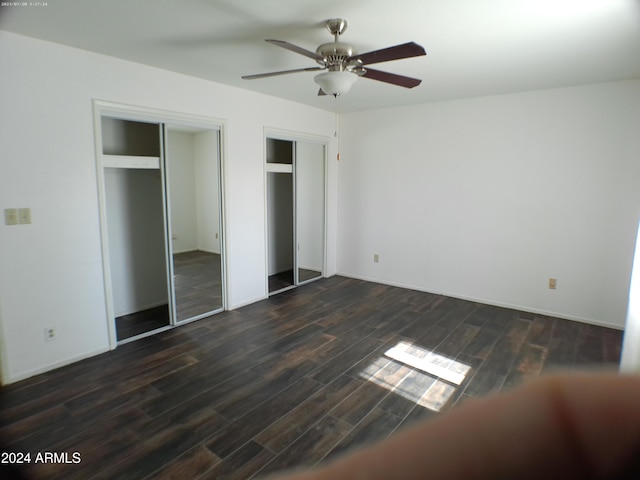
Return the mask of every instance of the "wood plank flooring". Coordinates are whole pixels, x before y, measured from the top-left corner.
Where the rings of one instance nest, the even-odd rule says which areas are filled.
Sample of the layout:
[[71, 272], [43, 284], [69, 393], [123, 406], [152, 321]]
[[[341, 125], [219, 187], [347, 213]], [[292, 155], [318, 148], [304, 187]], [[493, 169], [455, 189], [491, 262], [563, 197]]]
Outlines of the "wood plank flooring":
[[177, 316], [178, 320], [185, 320], [223, 307], [222, 291], [221, 255], [202, 251], [191, 251], [173, 255], [174, 267], [174, 278]]
[[[223, 313], [122, 346], [111, 352], [0, 389], [0, 436], [3, 451], [30, 453], [47, 452], [80, 454], [81, 463], [31, 463], [19, 471], [23, 478], [105, 479], [224, 478], [242, 479], [262, 477], [293, 466], [315, 465], [358, 446], [384, 438], [408, 425], [449, 410], [467, 398], [511, 388], [528, 379], [557, 369], [617, 368], [623, 332], [337, 276], [317, 281], [237, 310]], [[5, 469], [0, 477], [11, 478]]]
[[[269, 293], [275, 293], [279, 291], [295, 285], [294, 274], [293, 270], [286, 271], [271, 275], [268, 278], [268, 283]], [[314, 270], [299, 268], [298, 271], [298, 280], [299, 284], [322, 276], [322, 272]]]
[[120, 341], [126, 339], [170, 325], [169, 304], [159, 306], [115, 318], [116, 326], [117, 340]]

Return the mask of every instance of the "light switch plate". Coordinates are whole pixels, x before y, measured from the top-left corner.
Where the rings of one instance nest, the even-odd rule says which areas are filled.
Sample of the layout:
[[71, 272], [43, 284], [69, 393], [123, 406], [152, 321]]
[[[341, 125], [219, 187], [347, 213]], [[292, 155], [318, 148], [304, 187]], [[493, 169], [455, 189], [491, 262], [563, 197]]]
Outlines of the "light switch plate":
[[31, 212], [30, 208], [20, 208], [18, 209], [18, 213], [19, 223], [22, 224], [31, 224]]
[[17, 209], [15, 208], [7, 208], [9, 209], [4, 209], [5, 223], [7, 225], [17, 225], [18, 223], [18, 216]]

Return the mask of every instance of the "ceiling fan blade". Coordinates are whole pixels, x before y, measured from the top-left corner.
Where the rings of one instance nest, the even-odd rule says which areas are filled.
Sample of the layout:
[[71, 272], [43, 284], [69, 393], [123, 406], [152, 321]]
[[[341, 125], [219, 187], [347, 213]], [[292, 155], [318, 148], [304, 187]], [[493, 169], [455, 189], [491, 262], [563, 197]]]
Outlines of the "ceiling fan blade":
[[305, 68], [296, 69], [281, 71], [264, 73], [260, 74], [247, 75], [240, 77], [243, 79], [256, 79], [269, 77], [287, 74], [306, 71], [311, 71], [324, 70], [324, 67], [309, 67]]
[[426, 53], [423, 47], [413, 42], [409, 42], [404, 44], [394, 46], [361, 54], [349, 58], [348, 60], [360, 60], [364, 66], [365, 65], [419, 56], [426, 55]]
[[380, 81], [407, 88], [412, 88], [418, 86], [421, 82], [421, 80], [410, 77], [404, 76], [382, 71], [366, 68], [366, 72], [360, 76], [375, 80]]
[[266, 39], [265, 41], [272, 44], [286, 49], [305, 56], [313, 59], [317, 61], [322, 61], [323, 57], [314, 52], [305, 49], [285, 41], [278, 40], [272, 39]]

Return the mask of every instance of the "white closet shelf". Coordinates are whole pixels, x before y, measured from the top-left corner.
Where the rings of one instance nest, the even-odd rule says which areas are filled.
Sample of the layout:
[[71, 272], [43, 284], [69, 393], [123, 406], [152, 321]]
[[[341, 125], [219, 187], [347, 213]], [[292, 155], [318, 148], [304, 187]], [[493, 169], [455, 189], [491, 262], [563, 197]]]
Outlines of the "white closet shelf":
[[102, 163], [103, 167], [108, 168], [146, 169], [160, 169], [160, 157], [144, 156], [111, 155], [102, 154]]
[[266, 171], [272, 173], [293, 173], [293, 166], [292, 164], [270, 163], [266, 163]]

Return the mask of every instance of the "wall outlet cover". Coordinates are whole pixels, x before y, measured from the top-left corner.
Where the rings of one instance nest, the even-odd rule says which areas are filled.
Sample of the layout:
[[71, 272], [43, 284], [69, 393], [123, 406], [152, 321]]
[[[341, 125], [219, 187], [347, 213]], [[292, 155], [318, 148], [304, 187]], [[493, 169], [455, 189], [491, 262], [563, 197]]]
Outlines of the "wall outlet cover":
[[46, 327], [44, 330], [45, 340], [46, 342], [50, 342], [56, 339], [56, 331], [54, 327]]

